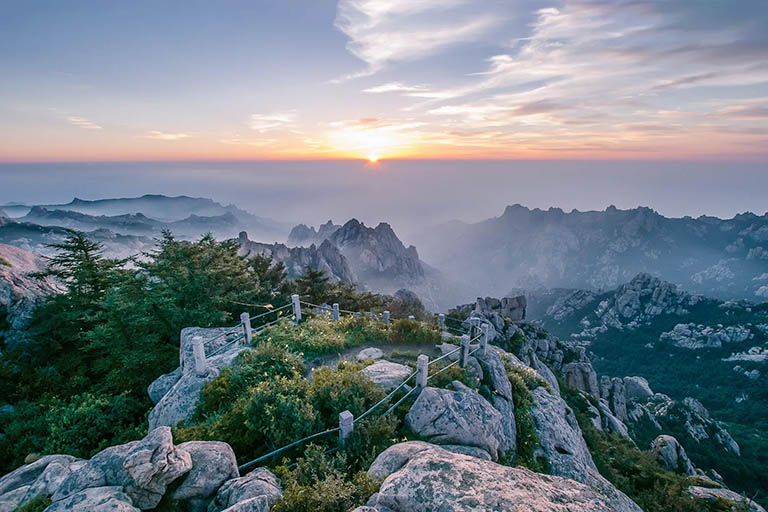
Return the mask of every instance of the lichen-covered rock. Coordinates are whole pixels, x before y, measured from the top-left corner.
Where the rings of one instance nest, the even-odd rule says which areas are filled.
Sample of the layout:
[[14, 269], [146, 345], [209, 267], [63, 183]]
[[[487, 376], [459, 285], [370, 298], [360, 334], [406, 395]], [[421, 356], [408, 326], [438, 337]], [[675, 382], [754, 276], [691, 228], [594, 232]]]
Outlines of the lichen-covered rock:
[[413, 369], [407, 366], [400, 364], [384, 360], [377, 360], [372, 364], [362, 369], [361, 373], [367, 376], [375, 384], [388, 392], [398, 386], [413, 373]]
[[[601, 496], [583, 484], [563, 478], [535, 473], [523, 468], [512, 468], [476, 458], [452, 453], [431, 444], [418, 442], [410, 442], [392, 446], [379, 455], [369, 471], [370, 476], [383, 480], [379, 492], [371, 497], [368, 506], [379, 512], [442, 512], [448, 510], [455, 512], [513, 511], [526, 512], [568, 512], [575, 511], [608, 512], [616, 510]], [[360, 508], [361, 512], [371, 508]]]
[[153, 508], [159, 503], [166, 491], [168, 485], [191, 469], [192, 463], [190, 454], [173, 445], [170, 427], [161, 427], [149, 433], [144, 439], [108, 448], [97, 454], [79, 469], [67, 477], [62, 483], [52, 498], [54, 502], [62, 501], [84, 490], [97, 487], [121, 486], [131, 499], [134, 506], [142, 509]]
[[133, 505], [131, 497], [119, 486], [103, 486], [84, 489], [55, 502], [44, 510], [46, 512], [140, 512], [140, 509]]
[[725, 500], [733, 504], [735, 510], [740, 510], [745, 504], [750, 512], [766, 512], [765, 508], [751, 500], [731, 490], [719, 488], [711, 488], [696, 486], [691, 486], [687, 489], [694, 498], [711, 503], [715, 503], [719, 500]]
[[64, 479], [81, 466], [85, 462], [68, 455], [49, 455], [41, 458], [34, 462], [27, 464], [0, 478], [0, 512], [9, 512], [40, 496], [51, 495], [56, 491]]
[[500, 413], [484, 398], [473, 390], [460, 385], [457, 391], [428, 387], [422, 390], [405, 418], [405, 424], [413, 432], [423, 438], [438, 444], [456, 444], [480, 448], [489, 453], [494, 460], [498, 459], [500, 446], [505, 442]]
[[677, 472], [693, 476], [697, 474], [696, 469], [688, 457], [684, 449], [675, 437], [667, 435], [660, 435], [653, 440], [651, 452], [662, 465], [671, 471]]
[[208, 512], [267, 512], [283, 497], [279, 479], [265, 468], [257, 468], [243, 477], [236, 478], [226, 481], [218, 491], [208, 508]]
[[186, 451], [190, 454], [192, 462], [192, 468], [186, 476], [181, 484], [172, 494], [172, 498], [176, 500], [183, 500], [204, 499], [213, 496], [225, 481], [238, 477], [239, 473], [235, 455], [228, 443], [212, 441], [193, 441], [179, 444], [178, 449]]

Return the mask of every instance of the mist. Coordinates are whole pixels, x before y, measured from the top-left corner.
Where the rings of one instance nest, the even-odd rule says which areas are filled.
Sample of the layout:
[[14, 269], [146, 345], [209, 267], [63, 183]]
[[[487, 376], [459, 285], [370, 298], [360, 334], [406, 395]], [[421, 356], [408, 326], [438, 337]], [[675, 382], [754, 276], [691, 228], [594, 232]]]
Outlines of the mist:
[[555, 161], [477, 161], [393, 160], [374, 164], [356, 161], [151, 162], [109, 163], [45, 163], [0, 165], [0, 203], [19, 202], [33, 204], [69, 202], [74, 196], [83, 199], [139, 196], [147, 193], [207, 197], [226, 204], [231, 202], [255, 214], [285, 222], [315, 225], [330, 219], [340, 223], [354, 216], [369, 225], [389, 221], [405, 240], [429, 226], [454, 219], [471, 222], [502, 214], [505, 205], [519, 203], [532, 208], [592, 209], [601, 210], [611, 204], [623, 209], [644, 205], [671, 217], [709, 215], [726, 218], [748, 210], [761, 215], [768, 208], [763, 191], [768, 190], [768, 170], [764, 163], [699, 162]]

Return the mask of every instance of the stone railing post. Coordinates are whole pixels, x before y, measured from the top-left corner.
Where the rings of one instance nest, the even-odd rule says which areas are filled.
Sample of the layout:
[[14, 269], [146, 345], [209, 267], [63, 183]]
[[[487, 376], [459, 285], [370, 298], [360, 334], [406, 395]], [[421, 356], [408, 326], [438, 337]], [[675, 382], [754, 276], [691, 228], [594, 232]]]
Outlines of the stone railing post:
[[408, 320], [412, 320], [411, 321], [415, 320], [415, 316], [413, 315], [409, 315], [408, 318]]
[[354, 417], [349, 410], [345, 410], [339, 414], [339, 439], [341, 446], [345, 445], [346, 441], [352, 433], [354, 428]]
[[470, 343], [470, 339], [469, 335], [463, 335], [461, 338], [460, 366], [462, 367], [466, 367], [469, 355]]
[[297, 324], [301, 321], [302, 315], [301, 311], [300, 298], [298, 294], [291, 295], [293, 309], [293, 313], [295, 318], [295, 323]]
[[338, 321], [340, 318], [339, 304], [337, 303], [332, 304], [331, 321]]
[[437, 321], [439, 329], [442, 331], [443, 330], [445, 330], [445, 315], [443, 314], [439, 314], [438, 317]]
[[429, 356], [424, 354], [420, 354], [417, 359], [417, 366], [416, 387], [421, 390], [427, 386], [428, 371], [429, 361]]
[[193, 344], [193, 355], [194, 359], [195, 373], [199, 376], [204, 376], [207, 372], [207, 368], [205, 350], [204, 345], [203, 338], [199, 336], [195, 336], [192, 340]]
[[391, 325], [390, 324], [390, 311], [386, 310], [384, 311], [383, 312], [382, 319], [384, 324], [387, 326]]
[[252, 329], [250, 317], [247, 312], [243, 312], [240, 316], [241, 322], [243, 328], [244, 336], [244, 343], [249, 345], [252, 341]]
[[482, 356], [486, 356], [487, 354], [489, 339], [489, 335], [490, 331], [488, 323], [484, 323], [482, 327], [481, 326], [482, 335], [480, 339], [480, 352]]

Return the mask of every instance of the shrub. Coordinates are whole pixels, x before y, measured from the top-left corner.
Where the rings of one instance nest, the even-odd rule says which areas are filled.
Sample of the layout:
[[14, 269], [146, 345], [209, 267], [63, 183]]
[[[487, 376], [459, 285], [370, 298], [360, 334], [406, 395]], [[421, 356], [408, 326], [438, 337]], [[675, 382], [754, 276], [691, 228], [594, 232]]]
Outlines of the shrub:
[[302, 358], [290, 352], [285, 348], [274, 343], [268, 341], [258, 345], [254, 350], [247, 350], [240, 353], [233, 363], [232, 367], [223, 369], [220, 375], [206, 384], [201, 391], [196, 413], [199, 419], [216, 412], [223, 406], [230, 404], [245, 393], [248, 388], [256, 385], [261, 382], [278, 377], [284, 377], [290, 379], [301, 377], [304, 373], [305, 369]]
[[347, 345], [345, 334], [334, 326], [327, 318], [311, 318], [294, 327], [291, 321], [285, 319], [276, 325], [261, 332], [256, 339], [256, 343], [270, 342], [298, 353], [319, 354], [343, 350]]
[[303, 459], [299, 461], [295, 469], [290, 470], [284, 466], [277, 468], [275, 472], [282, 482], [284, 490], [283, 498], [271, 511], [276, 512], [330, 512], [347, 511], [364, 504], [371, 495], [378, 490], [379, 483], [367, 476], [365, 472], [350, 474], [346, 472], [346, 458], [342, 455], [332, 458], [324, 454], [321, 446], [309, 446], [306, 451]]
[[338, 422], [338, 413], [348, 409], [356, 418], [385, 396], [384, 391], [373, 383], [368, 377], [359, 372], [359, 365], [341, 365], [336, 372], [326, 367], [320, 368], [314, 375], [309, 388], [309, 399], [322, 425], [331, 426]]
[[261, 444], [270, 450], [283, 446], [312, 433], [316, 430], [317, 422], [317, 414], [312, 405], [307, 398], [309, 383], [304, 379], [288, 379], [284, 377], [278, 377], [273, 380], [262, 382], [252, 388], [245, 406], [245, 422], [243, 426], [261, 440]]
[[380, 321], [371, 319], [367, 317], [344, 317], [336, 324], [336, 328], [342, 330], [346, 335], [346, 346], [357, 346], [361, 344], [375, 342], [380, 343], [387, 340], [388, 332], [385, 326]]
[[15, 512], [42, 512], [53, 503], [49, 495], [42, 495], [44, 496], [39, 496], [31, 500], [24, 505], [15, 509]]
[[544, 457], [536, 456], [537, 448], [541, 445], [536, 429], [535, 421], [532, 414], [533, 398], [531, 390], [541, 385], [550, 386], [531, 369], [517, 366], [505, 359], [504, 362], [512, 389], [515, 412], [515, 417], [517, 437], [517, 451], [514, 457], [506, 456], [507, 462], [510, 458], [513, 465], [520, 465], [537, 472], [548, 473], [549, 469], [548, 461]]
[[439, 343], [441, 340], [441, 334], [437, 328], [415, 320], [402, 319], [393, 321], [389, 328], [389, 335], [388, 340], [393, 343]]

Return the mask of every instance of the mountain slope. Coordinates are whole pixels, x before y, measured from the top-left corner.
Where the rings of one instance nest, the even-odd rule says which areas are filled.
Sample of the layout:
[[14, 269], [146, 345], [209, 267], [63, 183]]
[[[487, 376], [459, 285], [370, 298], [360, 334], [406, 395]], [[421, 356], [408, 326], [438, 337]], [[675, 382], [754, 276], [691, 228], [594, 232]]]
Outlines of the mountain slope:
[[512, 288], [577, 288], [589, 290], [606, 290], [627, 281], [639, 272], [648, 272], [698, 293], [723, 298], [762, 298], [768, 291], [768, 215], [761, 216], [745, 213], [726, 220], [710, 217], [667, 218], [648, 208], [621, 210], [611, 207], [604, 211], [568, 212], [553, 207], [545, 211], [515, 205], [507, 207], [503, 215], [473, 224], [454, 222], [433, 228], [418, 239], [423, 257], [445, 272], [466, 275], [490, 292], [501, 295]]
[[[638, 375], [647, 379], [652, 387], [662, 389], [674, 399], [695, 398], [717, 417], [727, 421], [730, 430], [743, 449], [746, 458], [756, 457], [760, 464], [768, 463], [765, 447], [768, 443], [765, 433], [768, 429], [768, 324], [768, 304], [755, 304], [744, 301], [724, 301], [690, 294], [647, 274], [641, 274], [610, 292], [598, 293], [582, 290], [560, 291], [555, 299], [545, 293], [544, 300], [550, 305], [539, 319], [548, 330], [585, 347], [592, 354], [595, 370], [608, 375]], [[528, 294], [529, 304], [535, 304], [540, 294]], [[703, 458], [707, 454], [685, 447]], [[740, 466], [737, 460], [732, 465], [736, 469]]]

